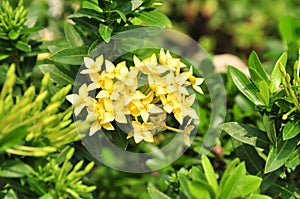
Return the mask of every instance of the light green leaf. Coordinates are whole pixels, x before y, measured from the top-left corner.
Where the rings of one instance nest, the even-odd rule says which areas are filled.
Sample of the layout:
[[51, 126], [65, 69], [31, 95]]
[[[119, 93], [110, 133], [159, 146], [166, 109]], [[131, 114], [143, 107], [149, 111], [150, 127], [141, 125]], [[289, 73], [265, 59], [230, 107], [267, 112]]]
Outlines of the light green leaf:
[[16, 30], [11, 30], [8, 35], [9, 37], [9, 39], [14, 40], [16, 40], [19, 36], [19, 32], [15, 31]]
[[111, 37], [111, 35], [113, 31], [113, 29], [107, 25], [105, 25], [101, 23], [99, 27], [99, 33], [105, 42], [109, 42]]
[[299, 134], [300, 132], [300, 122], [298, 121], [290, 121], [284, 126], [283, 131], [283, 140], [287, 140], [293, 138]]
[[276, 170], [285, 164], [289, 158], [291, 154], [295, 149], [297, 145], [299, 139], [295, 138], [291, 139], [285, 141], [281, 139], [278, 143], [276, 147], [272, 145], [266, 162], [265, 169], [265, 173], [268, 173]]
[[266, 195], [254, 194], [253, 194], [248, 198], [246, 199], [272, 199], [272, 198]]
[[259, 92], [259, 96], [260, 96], [265, 105], [266, 106], [270, 105], [269, 104], [270, 93], [268, 84], [264, 81], [260, 81], [258, 85]]
[[47, 194], [42, 195], [44, 196], [39, 197], [39, 199], [53, 199], [53, 197], [51, 193], [47, 193]]
[[18, 41], [17, 42], [15, 46], [16, 48], [24, 52], [30, 52], [31, 50], [31, 46], [24, 42], [20, 40]]
[[279, 88], [280, 82], [281, 84], [281, 79], [282, 75], [280, 69], [280, 63], [285, 67], [286, 67], [287, 59], [287, 54], [288, 53], [284, 52], [277, 61], [272, 72], [270, 76], [270, 89], [271, 93], [275, 93]]
[[172, 24], [170, 20], [167, 16], [160, 12], [154, 11], [149, 11], [151, 12], [147, 12], [137, 13], [137, 18], [145, 22], [149, 25], [163, 27], [172, 27]]
[[204, 173], [209, 184], [213, 189], [215, 193], [216, 194], [218, 190], [218, 183], [216, 177], [216, 175], [212, 166], [209, 160], [206, 156], [203, 156], [202, 159], [202, 164], [204, 171]]
[[151, 184], [149, 184], [147, 189], [149, 194], [151, 198], [152, 199], [171, 199], [170, 197], [165, 194], [161, 192], [157, 189], [156, 189], [154, 185], [150, 183]]
[[88, 55], [87, 54], [89, 47], [87, 46], [83, 46], [79, 47], [75, 47], [66, 49], [63, 49], [53, 54], [49, 59], [56, 62], [67, 64], [76, 65], [81, 65], [83, 62], [83, 58]]
[[94, 10], [98, 12], [103, 12], [103, 11], [99, 6], [97, 1], [83, 1], [82, 4], [82, 8], [85, 8]]
[[50, 77], [52, 80], [60, 85], [64, 85], [73, 84], [74, 82], [74, 80], [66, 74], [59, 70], [55, 65], [51, 64], [43, 64], [38, 66], [42, 73], [47, 74], [45, 73], [50, 73]]
[[251, 101], [256, 105], [258, 106], [262, 106], [265, 104], [257, 97], [257, 93], [258, 91], [256, 88], [250, 81], [246, 76], [245, 74], [241, 72], [237, 69], [231, 66], [229, 66], [229, 73], [233, 81], [239, 90]]
[[112, 10], [116, 12], [117, 12], [123, 21], [126, 22], [127, 20], [126, 16], [125, 15], [122, 11], [118, 10]]
[[283, 39], [284, 43], [288, 46], [291, 43], [298, 40], [299, 36], [297, 32], [297, 31], [299, 27], [299, 23], [298, 19], [292, 16], [286, 16], [282, 18], [279, 23], [279, 30], [280, 34]]
[[232, 198], [244, 197], [245, 196], [248, 194], [253, 193], [251, 192], [256, 192], [259, 188], [262, 181], [263, 180], [259, 177], [250, 175], [245, 175], [247, 176], [240, 176], [242, 182], [235, 187], [234, 188], [232, 195]]
[[1, 54], [0, 52], [0, 61], [6, 59], [11, 55], [9, 54]]
[[65, 22], [64, 26], [64, 30], [66, 38], [70, 46], [70, 47], [83, 46], [84, 44], [84, 42], [78, 29], [75, 28], [75, 26], [67, 22]]
[[[252, 52], [249, 57], [248, 61], [248, 65], [251, 78], [255, 78], [253, 77], [256, 75], [251, 72], [255, 71], [263, 78], [260, 80], [264, 80], [267, 84], [269, 82], [269, 78], [268, 80], [267, 74], [258, 56], [255, 51], [252, 51]], [[259, 83], [258, 81], [257, 83]]]
[[288, 160], [285, 165], [286, 167], [294, 169], [298, 166], [300, 165], [300, 148], [297, 148], [297, 149], [293, 151], [293, 152], [290, 156]]
[[6, 134], [0, 136], [0, 152], [4, 151], [8, 148], [13, 147], [15, 145], [21, 144], [23, 142], [23, 138], [28, 134], [27, 129], [27, 128], [23, 126], [18, 128], [17, 128]]
[[8, 191], [8, 194], [7, 192], [3, 199], [18, 199], [18, 197], [14, 191], [15, 190], [11, 189]]
[[222, 124], [218, 127], [222, 130], [223, 130], [234, 138], [244, 143], [266, 150], [269, 148], [269, 144], [268, 139], [266, 133], [258, 129], [251, 127], [248, 126], [244, 124], [235, 122], [229, 122], [227, 123]]
[[28, 165], [20, 161], [11, 160], [7, 160], [9, 161], [5, 161], [1, 166], [0, 164], [0, 177], [11, 178], [21, 178], [28, 175], [29, 174], [33, 172], [33, 169]]

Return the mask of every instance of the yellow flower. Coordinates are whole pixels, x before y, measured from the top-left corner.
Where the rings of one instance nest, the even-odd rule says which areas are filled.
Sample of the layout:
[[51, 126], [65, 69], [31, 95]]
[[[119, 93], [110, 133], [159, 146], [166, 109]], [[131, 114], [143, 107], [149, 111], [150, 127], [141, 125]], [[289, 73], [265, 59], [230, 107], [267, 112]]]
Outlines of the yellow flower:
[[203, 83], [204, 79], [202, 78], [198, 78], [194, 76], [193, 75], [193, 71], [192, 66], [190, 66], [190, 70], [187, 72], [185, 72], [181, 73], [181, 77], [182, 76], [187, 80], [189, 80], [189, 82], [192, 86], [194, 90], [195, 90], [199, 93], [203, 94], [203, 92], [199, 85], [201, 85]]
[[88, 118], [95, 117], [96, 119], [96, 121], [91, 125], [89, 135], [92, 135], [102, 128], [109, 130], [114, 130], [114, 128], [112, 124], [109, 122], [112, 122], [114, 120], [114, 116], [112, 102], [110, 99], [106, 98], [101, 98], [99, 99], [94, 104], [94, 108], [92, 112], [91, 111], [87, 117]]
[[190, 96], [185, 98], [184, 96], [177, 96], [177, 99], [181, 102], [177, 103], [180, 105], [174, 108], [173, 109], [174, 116], [179, 123], [182, 124], [183, 122], [183, 118], [187, 116], [194, 119], [198, 119], [198, 116], [196, 112], [191, 106], [193, 105], [195, 98], [195, 94], [194, 94]]
[[170, 93], [166, 95], [161, 95], [160, 98], [163, 105], [164, 110], [168, 113], [170, 114], [175, 109], [180, 108], [180, 102], [178, 98], [179, 96], [175, 93]]
[[173, 58], [170, 53], [171, 52], [167, 51], [166, 54], [163, 49], [160, 49], [159, 59], [159, 63], [173, 71], [176, 71], [177, 74], [179, 74], [181, 68], [187, 67], [186, 66], [185, 64], [181, 62], [179, 58]]
[[87, 69], [82, 70], [80, 73], [83, 74], [92, 74], [97, 73], [101, 71], [101, 68], [103, 64], [103, 55], [102, 55], [98, 57], [97, 57], [95, 61], [91, 58], [87, 57], [84, 57], [84, 62]]
[[131, 114], [135, 117], [141, 116], [144, 122], [147, 122], [149, 117], [151, 113], [159, 113], [163, 112], [163, 110], [153, 104], [151, 104], [152, 101], [155, 93], [151, 92], [146, 96], [142, 93], [139, 91], [138, 90], [135, 98], [134, 96], [132, 100], [129, 104], [129, 109]]
[[112, 79], [104, 73], [106, 72], [104, 71], [103, 71], [100, 76], [98, 73], [92, 74], [90, 74], [90, 79], [93, 81], [91, 82], [93, 83], [89, 84], [88, 89], [89, 91], [101, 88], [107, 90], [111, 90], [113, 85], [114, 84]]
[[127, 139], [134, 137], [135, 143], [138, 143], [144, 140], [144, 141], [149, 142], [154, 142], [154, 140], [153, 136], [151, 132], [151, 129], [154, 127], [152, 123], [143, 122], [142, 124], [138, 121], [132, 121], [132, 124], [133, 130], [128, 134]]
[[67, 100], [73, 104], [75, 108], [74, 109], [75, 116], [78, 116], [79, 114], [85, 106], [87, 106], [91, 99], [88, 95], [88, 88], [86, 84], [83, 84], [79, 89], [79, 95], [75, 94], [71, 94], [67, 96], [66, 97]]
[[119, 80], [123, 78], [128, 72], [128, 67], [127, 69], [126, 63], [127, 62], [123, 61], [119, 63], [118, 63], [116, 67], [115, 66], [111, 61], [107, 60], [105, 60], [106, 71], [110, 76], [108, 77], [113, 78], [115, 78]]
[[155, 54], [153, 52], [152, 56], [147, 58], [142, 61], [141, 61], [134, 55], [133, 59], [134, 61], [135, 67], [131, 67], [131, 69], [137, 69], [143, 73], [148, 75], [150, 74], [159, 75], [167, 71], [167, 68], [163, 66], [158, 65], [157, 63], [157, 59]]

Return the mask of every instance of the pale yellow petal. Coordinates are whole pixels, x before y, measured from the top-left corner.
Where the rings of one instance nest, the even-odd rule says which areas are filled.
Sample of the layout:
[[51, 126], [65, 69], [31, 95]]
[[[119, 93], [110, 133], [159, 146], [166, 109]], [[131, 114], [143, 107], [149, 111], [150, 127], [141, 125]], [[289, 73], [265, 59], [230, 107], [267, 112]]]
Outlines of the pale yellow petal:
[[83, 84], [79, 89], [79, 96], [82, 97], [87, 97], [88, 95], [88, 88], [86, 84]]
[[79, 95], [75, 94], [71, 94], [67, 96], [66, 97], [66, 98], [70, 103], [75, 104], [76, 102], [77, 100], [78, 102]]
[[204, 94], [203, 90], [201, 89], [202, 88], [196, 85], [192, 85], [193, 89], [199, 93], [202, 94]]
[[150, 114], [145, 110], [141, 110], [140, 113], [142, 118], [144, 122], [147, 122]]
[[86, 68], [90, 68], [93, 64], [94, 66], [94, 60], [92, 58], [88, 57], [84, 57], [84, 61]]
[[109, 60], [105, 60], [105, 64], [106, 70], [108, 73], [112, 73], [115, 69], [115, 68], [114, 64], [110, 61]]
[[143, 64], [134, 54], [133, 59], [134, 63], [136, 67], [139, 67], [143, 65]]
[[148, 131], [144, 133], [144, 140], [147, 142], [154, 142], [154, 139], [152, 133], [149, 131]]
[[104, 59], [103, 55], [100, 55], [100, 56], [96, 58], [95, 63], [95, 67], [96, 65], [95, 69], [99, 71], [101, 70], [101, 66], [103, 65]]
[[96, 96], [96, 98], [109, 98], [110, 96], [110, 92], [109, 92], [106, 90], [101, 90]]
[[89, 135], [90, 136], [94, 135], [97, 131], [101, 129], [101, 126], [99, 122], [98, 121], [97, 119], [95, 122], [94, 121], [90, 128]]

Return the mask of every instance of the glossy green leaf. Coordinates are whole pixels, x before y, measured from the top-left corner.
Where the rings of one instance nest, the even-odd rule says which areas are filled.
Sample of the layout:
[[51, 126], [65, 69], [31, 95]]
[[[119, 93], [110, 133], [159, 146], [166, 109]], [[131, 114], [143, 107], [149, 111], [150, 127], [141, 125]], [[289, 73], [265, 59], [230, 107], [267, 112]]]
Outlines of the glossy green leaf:
[[229, 66], [229, 73], [233, 81], [239, 90], [251, 101], [256, 105], [258, 106], [262, 106], [265, 104], [257, 97], [257, 93], [258, 91], [256, 88], [250, 81], [246, 76], [245, 74], [241, 72], [237, 69], [231, 66]]
[[233, 197], [235, 189], [241, 184], [246, 174], [246, 171], [244, 163], [240, 163], [235, 169], [231, 171], [231, 175], [228, 175], [227, 179], [224, 182], [223, 186], [220, 186], [220, 194], [219, 199], [222, 199], [235, 198]]
[[299, 139], [298, 140], [296, 136], [295, 138], [291, 139], [285, 141], [281, 139], [278, 143], [276, 147], [272, 145], [266, 162], [265, 169], [265, 173], [268, 173], [276, 170], [285, 164], [289, 158], [289, 157], [296, 147]]
[[211, 164], [209, 160], [206, 156], [203, 156], [202, 159], [202, 164], [204, 171], [204, 173], [209, 185], [213, 188], [214, 192], [217, 193], [218, 189], [218, 183], [216, 177], [216, 173], [215, 175], [214, 169]]
[[230, 177], [234, 174], [237, 166], [240, 162], [238, 158], [236, 158], [233, 160], [228, 164], [227, 163], [227, 167], [225, 171], [226, 172], [224, 172], [220, 182], [220, 190], [222, 190], [222, 189], [225, 185]]
[[85, 8], [94, 10], [98, 12], [103, 12], [103, 11], [99, 6], [97, 1], [83, 1], [82, 4], [82, 8]]
[[83, 46], [84, 44], [84, 42], [81, 35], [82, 35], [79, 31], [75, 26], [67, 22], [65, 22], [64, 26], [64, 30], [66, 38], [70, 46], [70, 47]]
[[39, 68], [44, 74], [49, 73], [50, 73], [50, 78], [55, 82], [60, 85], [64, 86], [65, 85], [72, 84], [73, 86], [74, 81], [71, 77], [59, 70], [55, 65], [51, 64], [43, 64], [38, 66]]
[[268, 139], [266, 133], [258, 129], [251, 127], [248, 126], [244, 124], [235, 122], [229, 122], [227, 123], [222, 124], [218, 127], [222, 130], [223, 130], [234, 138], [244, 143], [266, 150], [269, 148], [269, 144]]
[[254, 146], [251, 146], [247, 144], [245, 144], [235, 139], [232, 139], [232, 144], [234, 148], [234, 151], [237, 155], [241, 161], [245, 161], [246, 167], [248, 172], [252, 174], [256, 174], [260, 172], [260, 171], [264, 169], [265, 162], [259, 155], [257, 151]]
[[165, 194], [161, 192], [158, 189], [157, 190], [153, 184], [149, 184], [148, 188], [147, 189], [149, 194], [151, 198], [152, 199], [171, 199], [170, 197]]
[[245, 196], [248, 194], [253, 193], [251, 192], [256, 192], [259, 188], [262, 181], [262, 179], [261, 178], [256, 176], [247, 175], [239, 178], [243, 179], [242, 180], [242, 182], [235, 187], [232, 194], [232, 198], [244, 197]]
[[[267, 74], [258, 56], [255, 51], [252, 51], [252, 52], [249, 57], [248, 61], [248, 65], [251, 78], [253, 78], [258, 74], [260, 75], [262, 79], [260, 80], [264, 80], [267, 84], [269, 81]], [[258, 72], [254, 74], [253, 71]], [[255, 77], [255, 79], [259, 78], [260, 77]], [[259, 83], [258, 81], [257, 83]]]
[[31, 46], [28, 44], [20, 40], [21, 41], [17, 41], [17, 43], [15, 45], [16, 48], [24, 52], [30, 52], [31, 50]]
[[122, 20], [125, 22], [127, 21], [127, 19], [125, 15], [122, 11], [118, 10], [113, 10], [118, 13]]
[[263, 116], [263, 120], [264, 126], [267, 132], [267, 136], [270, 141], [273, 145], [276, 145], [276, 131], [275, 122], [275, 118], [271, 118], [273, 117], [265, 114]]
[[149, 25], [163, 27], [172, 27], [172, 24], [170, 20], [167, 16], [160, 12], [154, 11], [149, 11], [151, 12], [146, 12], [138, 13], [136, 17], [145, 22]]
[[99, 27], [99, 33], [105, 42], [109, 42], [111, 37], [111, 35], [113, 31], [113, 29], [107, 25], [105, 25], [101, 23]]
[[286, 167], [294, 169], [298, 166], [300, 165], [300, 148], [297, 148], [297, 149], [293, 151], [293, 152], [290, 156], [285, 165]]
[[283, 139], [286, 140], [293, 138], [296, 136], [300, 133], [300, 122], [298, 121], [290, 121], [284, 126], [283, 131]]
[[271, 93], [276, 93], [274, 92], [278, 91], [280, 83], [281, 83], [281, 79], [282, 75], [280, 69], [280, 64], [281, 64], [285, 67], [286, 67], [287, 59], [287, 54], [288, 53], [284, 52], [277, 61], [274, 67], [270, 76], [270, 89]]
[[29, 165], [28, 165], [20, 161], [8, 160], [9, 161], [5, 161], [4, 163], [0, 165], [0, 177], [11, 178], [20, 178], [26, 176], [34, 171], [33, 170]]
[[11, 30], [8, 35], [9, 37], [9, 39], [14, 40], [16, 40], [19, 36], [19, 32], [14, 30]]
[[269, 88], [268, 84], [264, 81], [260, 81], [258, 85], [259, 92], [259, 96], [260, 96], [266, 107], [267, 106], [269, 105], [270, 95]]
[[53, 54], [49, 59], [53, 61], [66, 64], [77, 65], [82, 65], [83, 63], [83, 58], [88, 55], [87, 54], [89, 47], [87, 46], [83, 46], [79, 47], [75, 47], [61, 50]]

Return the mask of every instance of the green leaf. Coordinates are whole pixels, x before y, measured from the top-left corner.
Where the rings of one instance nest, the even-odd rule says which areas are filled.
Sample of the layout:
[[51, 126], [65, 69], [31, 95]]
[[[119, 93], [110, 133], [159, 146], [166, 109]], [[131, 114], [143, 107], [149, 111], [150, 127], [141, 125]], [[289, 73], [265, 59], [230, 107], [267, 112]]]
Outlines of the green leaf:
[[299, 36], [298, 33], [299, 23], [298, 19], [292, 16], [286, 16], [282, 18], [279, 23], [279, 32], [284, 42], [287, 46], [291, 43], [292, 43], [298, 40]]
[[80, 33], [78, 29], [75, 28], [75, 26], [67, 22], [65, 22], [64, 26], [64, 30], [66, 38], [68, 42], [71, 47], [79, 46], [83, 46], [84, 44], [84, 42]]
[[42, 195], [44, 196], [39, 197], [39, 199], [54, 199], [51, 193], [47, 193], [47, 194]]
[[92, 2], [94, 1], [83, 1], [82, 4], [82, 8], [85, 8], [94, 10], [98, 12], [103, 12], [103, 11], [96, 2], [97, 1]]
[[264, 103], [266, 107], [267, 106], [269, 105], [269, 103], [270, 93], [268, 84], [264, 81], [260, 81], [258, 85], [259, 85], [258, 87], [259, 91], [259, 95]]
[[209, 192], [202, 184], [195, 182], [191, 182], [186, 174], [186, 170], [182, 168], [178, 173], [178, 179], [180, 183], [181, 186], [180, 186], [182, 190], [181, 191], [190, 199], [196, 198], [201, 199], [210, 199], [211, 197]]
[[154, 185], [150, 183], [151, 184], [149, 184], [147, 189], [149, 194], [151, 198], [152, 199], [171, 199], [170, 197], [165, 194], [161, 192], [157, 189], [156, 189]]
[[266, 114], [264, 114], [263, 117], [263, 121], [265, 129], [266, 129], [268, 138], [273, 145], [276, 145], [276, 131], [275, 122], [275, 118], [270, 118], [272, 117]]
[[12, 30], [11, 30], [8, 35], [9, 37], [9, 39], [14, 40], [16, 40], [19, 36], [20, 35], [18, 31]]
[[42, 73], [43, 72], [44, 74], [49, 73], [50, 73], [50, 78], [55, 82], [60, 85], [64, 86], [69, 84], [73, 84], [74, 82], [74, 80], [70, 77], [64, 73], [59, 70], [55, 65], [51, 64], [43, 64], [38, 66]]
[[1, 165], [0, 166], [1, 168], [0, 173], [0, 177], [9, 178], [21, 178], [28, 175], [29, 174], [33, 172], [33, 169], [28, 165], [20, 161], [11, 160], [7, 160]]
[[149, 11], [151, 12], [147, 12], [137, 13], [137, 18], [145, 22], [149, 25], [163, 27], [172, 27], [172, 24], [170, 20], [167, 16], [160, 12], [154, 11]]
[[232, 170], [231, 169], [230, 175], [228, 175], [225, 181], [224, 180], [222, 186], [220, 186], [220, 194], [219, 199], [223, 199], [234, 198], [233, 195], [236, 188], [242, 183], [242, 179], [245, 177], [246, 173], [246, 171], [244, 163], [240, 163], [237, 167]]
[[209, 160], [206, 156], [203, 156], [202, 159], [202, 164], [204, 171], [204, 173], [209, 184], [213, 189], [215, 193], [216, 194], [218, 190], [218, 183], [216, 177], [216, 175], [212, 166]]
[[235, 152], [240, 159], [241, 160], [245, 161], [246, 165], [247, 171], [252, 174], [256, 174], [260, 172], [260, 171], [264, 169], [265, 162], [260, 156], [254, 147], [247, 144], [245, 144], [235, 139], [232, 139], [232, 142], [234, 149]]
[[[93, 10], [94, 9], [81, 8], [79, 11], [74, 14], [73, 14], [67, 17], [71, 19], [76, 18], [81, 18], [85, 17], [89, 19], [91, 18], [96, 19], [96, 20], [101, 22], [105, 22], [104, 18], [103, 13]], [[89, 23], [87, 22], [91, 20], [86, 20], [86, 23]]]
[[125, 22], [127, 21], [127, 19], [125, 15], [122, 11], [118, 10], [113, 10], [113, 11], [118, 13], [122, 20]]
[[105, 25], [101, 23], [99, 27], [99, 33], [105, 42], [109, 42], [111, 37], [111, 35], [113, 31], [114, 30], [107, 25]]
[[8, 194], [7, 192], [3, 199], [18, 199], [18, 197], [13, 189], [10, 189], [8, 192]]
[[0, 61], [6, 59], [11, 55], [9, 54], [4, 54], [0, 53]]
[[63, 49], [53, 54], [49, 59], [53, 61], [66, 64], [77, 65], [82, 65], [83, 63], [83, 58], [88, 55], [87, 54], [89, 47], [87, 46], [83, 46], [79, 47], [72, 47], [74, 48]]
[[263, 106], [264, 104], [257, 96], [257, 89], [250, 81], [246, 76], [245, 74], [241, 72], [237, 69], [231, 66], [229, 66], [229, 73], [233, 81], [239, 90], [251, 101], [256, 105], [259, 106]]
[[17, 41], [16, 45], [15, 46], [16, 48], [24, 52], [30, 52], [31, 50], [31, 46], [23, 41]]
[[122, 3], [122, 7], [121, 8], [122, 12], [126, 15], [130, 13], [139, 7], [143, 4], [143, 1], [141, 0], [133, 0], [129, 2]]
[[266, 195], [254, 194], [251, 195], [251, 196], [246, 199], [272, 199], [272, 198]]
[[290, 121], [284, 126], [283, 131], [283, 140], [287, 140], [293, 138], [299, 134], [300, 132], [300, 122], [298, 121]]
[[286, 67], [287, 59], [287, 54], [288, 53], [284, 52], [277, 61], [272, 72], [270, 76], [270, 91], [271, 93], [275, 93], [279, 88], [281, 81], [282, 73], [281, 75], [280, 67], [280, 63], [285, 67]]
[[271, 192], [275, 195], [281, 197], [279, 198], [288, 199], [299, 199], [300, 197], [300, 192], [299, 188], [295, 187], [295, 185], [290, 184], [286, 182], [280, 181], [276, 181], [273, 185], [269, 190]]
[[285, 165], [286, 167], [294, 169], [298, 166], [300, 165], [300, 148], [297, 148], [297, 149], [293, 151], [293, 152], [290, 156], [288, 160]]
[[245, 176], [240, 176], [240, 177], [242, 180], [242, 182], [235, 187], [232, 196], [232, 198], [236, 198], [246, 196], [246, 195], [257, 191], [259, 188], [262, 181], [262, 180], [260, 177], [249, 175]]
[[21, 144], [23, 142], [23, 138], [28, 134], [27, 129], [27, 128], [23, 126], [18, 128], [17, 128], [12, 131], [6, 134], [2, 135], [1, 134], [0, 141], [0, 152], [4, 151], [9, 148], [14, 146], [15, 145]]
[[268, 173], [276, 170], [285, 164], [289, 158], [291, 154], [295, 149], [297, 145], [299, 138], [295, 137], [296, 138], [290, 139], [285, 141], [281, 139], [278, 143], [276, 147], [272, 145], [266, 162], [265, 169], [265, 173]]
[[255, 128], [247, 126], [247, 125], [235, 122], [230, 122], [222, 124], [218, 127], [222, 130], [223, 130], [234, 138], [244, 143], [266, 150], [269, 148], [269, 144], [268, 139], [265, 132]]
[[[252, 78], [256, 79], [261, 77], [262, 78], [260, 81], [265, 81], [267, 84], [269, 81], [267, 74], [258, 56], [255, 51], [252, 51], [252, 52], [249, 57], [248, 61], [248, 65], [251, 78], [254, 79]], [[258, 73], [253, 74], [254, 71]], [[260, 75], [260, 77], [256, 76], [258, 74]], [[259, 82], [259, 81], [257, 82], [258, 84]], [[255, 81], [254, 83], [256, 84]]]

